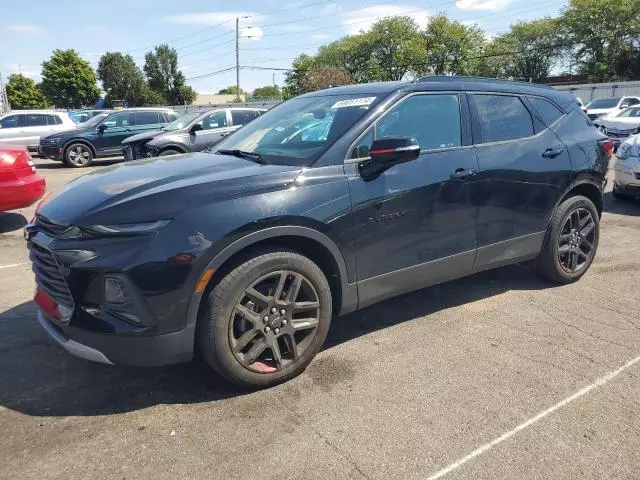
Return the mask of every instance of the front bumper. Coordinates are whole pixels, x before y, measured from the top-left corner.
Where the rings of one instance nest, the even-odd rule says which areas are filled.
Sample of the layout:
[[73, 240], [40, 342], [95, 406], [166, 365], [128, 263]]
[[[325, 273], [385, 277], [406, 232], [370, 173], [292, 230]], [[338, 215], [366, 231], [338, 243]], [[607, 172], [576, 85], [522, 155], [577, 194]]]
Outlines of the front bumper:
[[61, 146], [51, 145], [39, 145], [38, 150], [38, 155], [54, 160], [59, 161], [63, 161], [63, 149]]
[[100, 333], [68, 327], [64, 327], [46, 317], [42, 311], [38, 310], [38, 321], [45, 331], [61, 346], [72, 355], [90, 361], [107, 364], [147, 367], [189, 362], [193, 356], [193, 327], [188, 327], [181, 331], [168, 334], [137, 337], [123, 335]]

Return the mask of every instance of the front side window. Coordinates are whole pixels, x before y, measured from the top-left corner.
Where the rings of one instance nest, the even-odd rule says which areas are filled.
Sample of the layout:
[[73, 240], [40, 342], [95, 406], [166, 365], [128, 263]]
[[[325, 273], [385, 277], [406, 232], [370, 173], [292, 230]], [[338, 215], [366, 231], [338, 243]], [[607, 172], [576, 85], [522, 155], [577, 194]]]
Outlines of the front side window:
[[0, 119], [0, 124], [1, 128], [5, 129], [8, 128], [17, 128], [19, 125], [19, 118], [21, 118], [17, 115], [13, 115], [5, 117], [1, 121]]
[[133, 114], [126, 112], [121, 113], [113, 114], [106, 119], [103, 124], [109, 128], [113, 128], [130, 126], [133, 122], [132, 121]]
[[534, 135], [533, 119], [521, 99], [515, 96], [480, 94], [473, 94], [473, 98], [477, 109], [480, 126], [481, 142], [485, 143], [519, 139], [529, 137]]
[[369, 156], [369, 149], [374, 139], [386, 137], [409, 137], [415, 139], [422, 150], [434, 150], [461, 146], [462, 138], [459, 97], [455, 94], [411, 95], [383, 116], [367, 134], [360, 139], [350, 154], [350, 158], [365, 158]]
[[206, 116], [202, 120], [202, 124], [203, 130], [207, 130], [225, 127], [227, 126], [226, 110], [219, 110], [221, 111], [216, 111]]
[[617, 115], [618, 117], [629, 118], [636, 117], [640, 117], [640, 107], [635, 107], [631, 108], [628, 108]]
[[47, 124], [47, 115], [33, 114], [35, 115], [27, 115], [25, 118], [25, 126], [30, 127], [46, 126]]
[[160, 123], [164, 123], [164, 118], [161, 119], [158, 112], [148, 111], [134, 113], [135, 121], [135, 125], [152, 125]]
[[257, 117], [257, 112], [250, 110], [232, 110], [231, 112], [233, 125], [244, 125], [252, 120]]
[[557, 108], [554, 104], [546, 100], [540, 98], [534, 97], [529, 97], [528, 100], [530, 101], [534, 108], [542, 118], [546, 126], [548, 126], [552, 124], [562, 116], [563, 112]]

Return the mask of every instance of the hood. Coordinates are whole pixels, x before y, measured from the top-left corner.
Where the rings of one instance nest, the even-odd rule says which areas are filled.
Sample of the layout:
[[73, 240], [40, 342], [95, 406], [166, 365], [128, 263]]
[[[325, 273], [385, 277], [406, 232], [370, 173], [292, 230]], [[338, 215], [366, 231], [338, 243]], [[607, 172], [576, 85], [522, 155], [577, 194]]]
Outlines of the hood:
[[78, 225], [134, 223], [175, 217], [185, 209], [191, 209], [223, 199], [259, 190], [282, 188], [295, 180], [302, 167], [257, 164], [251, 161], [230, 156], [205, 153], [193, 153], [122, 163], [89, 173], [72, 181], [48, 197], [39, 208], [38, 213], [57, 223]]
[[164, 134], [166, 132], [160, 129], [149, 131], [138, 134], [128, 137], [122, 141], [123, 146], [125, 144], [134, 143], [139, 141], [152, 139], [156, 136]]
[[596, 109], [589, 108], [588, 110], [587, 108], [587, 113], [590, 114], [604, 115], [613, 112], [617, 111], [617, 109], [616, 108]]
[[610, 129], [625, 131], [632, 130], [640, 126], [640, 118], [617, 118], [599, 118], [594, 121], [594, 124]]
[[41, 138], [46, 139], [54, 137], [58, 137], [68, 135], [76, 135], [80, 132], [88, 130], [80, 125], [74, 125], [64, 130], [58, 131], [45, 136], [41, 136]]

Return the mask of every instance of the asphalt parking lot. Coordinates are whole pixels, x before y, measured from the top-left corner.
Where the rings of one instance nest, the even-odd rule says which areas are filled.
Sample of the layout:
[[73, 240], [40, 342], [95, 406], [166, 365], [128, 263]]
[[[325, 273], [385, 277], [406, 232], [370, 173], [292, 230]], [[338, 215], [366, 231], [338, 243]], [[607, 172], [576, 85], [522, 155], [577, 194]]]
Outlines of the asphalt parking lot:
[[[640, 202], [618, 202], [607, 192], [598, 255], [588, 274], [576, 284], [560, 287], [549, 285], [526, 266], [507, 267], [402, 296], [334, 321], [326, 347], [304, 373], [293, 381], [265, 391], [245, 392], [224, 383], [200, 363], [154, 369], [134, 369], [93, 364], [71, 357], [52, 342], [36, 323], [32, 299], [34, 284], [19, 226], [31, 218], [33, 208], [0, 216], [0, 310], [0, 479], [82, 478], [287, 479], [430, 479], [441, 478], [496, 479], [532, 478], [637, 479], [640, 459]], [[88, 171], [103, 168], [104, 160], [89, 169], [73, 170], [45, 160], [36, 161], [51, 190]]]

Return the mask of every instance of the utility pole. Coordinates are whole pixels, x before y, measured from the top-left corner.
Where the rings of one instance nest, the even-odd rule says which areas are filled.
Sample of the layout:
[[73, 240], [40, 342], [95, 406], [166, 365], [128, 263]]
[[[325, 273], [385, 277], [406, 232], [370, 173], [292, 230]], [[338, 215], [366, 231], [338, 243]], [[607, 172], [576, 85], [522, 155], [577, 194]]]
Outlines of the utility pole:
[[0, 72], [0, 113], [5, 113], [9, 111], [10, 111], [10, 107], [8, 99], [2, 77], [2, 75]]
[[239, 53], [239, 17], [236, 17], [236, 89], [237, 87], [236, 94], [236, 100], [239, 104], [240, 100], [240, 76]]

